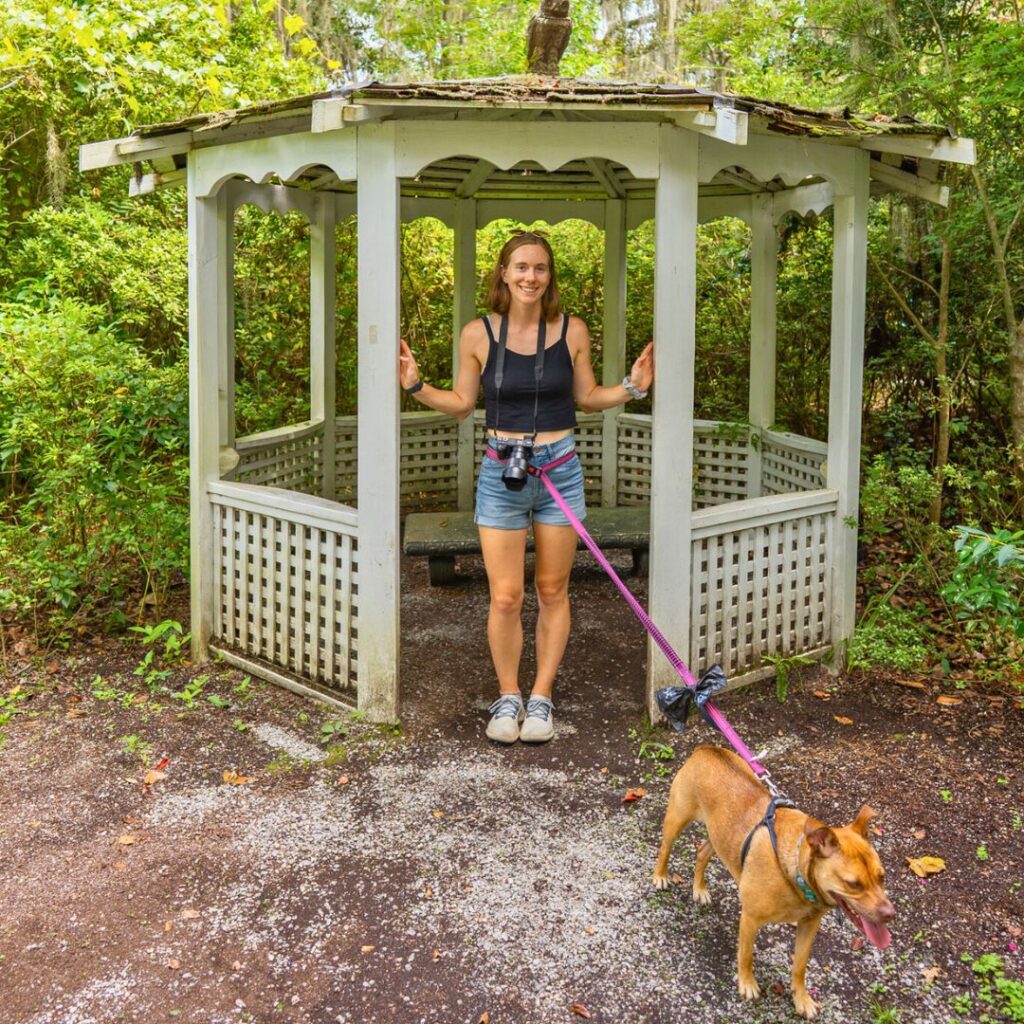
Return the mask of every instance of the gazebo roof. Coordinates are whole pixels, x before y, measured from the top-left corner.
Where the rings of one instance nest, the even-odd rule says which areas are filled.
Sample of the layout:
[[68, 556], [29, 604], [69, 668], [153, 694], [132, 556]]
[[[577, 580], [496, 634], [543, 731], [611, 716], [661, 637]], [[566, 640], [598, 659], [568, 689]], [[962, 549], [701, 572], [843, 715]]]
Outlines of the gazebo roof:
[[[942, 203], [946, 192], [937, 182], [941, 160], [974, 163], [973, 141], [955, 138], [947, 128], [910, 117], [803, 108], [779, 102], [714, 92], [690, 86], [514, 76], [497, 78], [417, 83], [352, 82], [336, 90], [186, 117], [176, 121], [142, 126], [127, 138], [82, 146], [81, 170], [121, 163], [135, 164], [134, 193], [182, 183], [188, 151], [253, 139], [332, 130], [371, 121], [432, 119], [472, 123], [501, 121], [636, 122], [674, 123], [738, 146], [745, 146], [748, 135], [782, 136], [870, 150], [873, 192], [900, 190]], [[473, 157], [455, 155], [427, 166], [413, 179], [402, 180], [402, 195], [429, 198], [503, 199], [521, 197], [558, 199], [651, 198], [653, 181], [635, 179], [627, 168], [610, 160], [576, 159], [552, 171], [528, 160], [502, 170]], [[741, 196], [784, 188], [779, 181], [761, 181], [742, 169], [740, 162], [700, 185], [701, 196]], [[313, 165], [286, 183], [316, 191], [352, 192], [356, 186]]]

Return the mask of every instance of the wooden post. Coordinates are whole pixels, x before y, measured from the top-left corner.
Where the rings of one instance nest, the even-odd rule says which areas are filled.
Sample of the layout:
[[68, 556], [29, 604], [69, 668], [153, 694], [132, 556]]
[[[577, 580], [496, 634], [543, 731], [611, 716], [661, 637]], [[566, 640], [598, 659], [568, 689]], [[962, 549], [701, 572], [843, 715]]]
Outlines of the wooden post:
[[[453, 351], [452, 356], [453, 380], [457, 376], [459, 365], [459, 340], [462, 327], [476, 316], [476, 201], [472, 199], [460, 199], [456, 205], [454, 223], [454, 289], [453, 312]], [[457, 456], [457, 505], [460, 510], [472, 510], [474, 506], [474, 486], [475, 452], [474, 435], [475, 417], [471, 414], [459, 422]]]
[[837, 184], [834, 206], [834, 247], [833, 260], [827, 486], [839, 492], [832, 551], [833, 583], [831, 638], [838, 656], [855, 629], [856, 617], [857, 528], [862, 406], [862, 385], [869, 178], [868, 153], [851, 151], [851, 183], [841, 189]]
[[[695, 351], [696, 243], [698, 212], [698, 141], [695, 135], [673, 126], [660, 126], [660, 168], [655, 201], [655, 281], [654, 328], [657, 365], [652, 423], [652, 465], [649, 605], [651, 616], [684, 661], [689, 661], [691, 590], [691, 534], [693, 450], [693, 410]], [[678, 683], [678, 678], [658, 648], [649, 639], [647, 650], [648, 708], [652, 721], [659, 717], [654, 695], [657, 688]]]
[[335, 198], [327, 193], [315, 196], [313, 215], [310, 221], [310, 418], [322, 421], [321, 453], [322, 457], [321, 496], [335, 501], [335, 399], [336, 383], [335, 360], [335, 308], [336, 286], [335, 231]]
[[213, 513], [207, 490], [208, 483], [219, 478], [219, 450], [233, 432], [229, 381], [225, 379], [225, 353], [231, 334], [232, 313], [231, 206], [225, 188], [208, 198], [197, 195], [196, 181], [202, 154], [193, 152], [188, 158], [187, 179], [189, 300], [190, 460], [190, 583], [192, 660], [197, 663], [206, 662], [212, 632], [215, 595]]
[[[625, 374], [626, 348], [626, 203], [622, 199], [606, 200], [603, 331], [603, 366], [602, 383], [606, 386], [618, 385]], [[608, 507], [617, 506], [618, 484], [618, 424], [622, 406], [603, 412], [602, 439], [602, 505]]]
[[358, 581], [359, 589], [358, 704], [371, 721], [397, 721], [399, 701], [398, 647], [399, 625], [399, 387], [398, 380], [400, 213], [394, 123], [359, 125], [357, 148], [358, 281]]
[[[751, 312], [748, 418], [754, 433], [763, 436], [763, 431], [775, 422], [776, 361], [776, 313], [777, 247], [772, 194], [752, 196], [751, 211]], [[759, 443], [750, 447], [748, 459], [747, 498], [759, 497], [762, 492], [761, 448]]]

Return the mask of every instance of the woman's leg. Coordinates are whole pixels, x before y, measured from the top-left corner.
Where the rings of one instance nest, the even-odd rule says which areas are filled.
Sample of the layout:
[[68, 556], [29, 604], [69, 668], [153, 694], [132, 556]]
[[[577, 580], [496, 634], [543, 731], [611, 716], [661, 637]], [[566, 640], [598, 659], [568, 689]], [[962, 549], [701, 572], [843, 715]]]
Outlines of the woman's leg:
[[484, 562], [489, 584], [490, 597], [487, 631], [490, 649], [501, 693], [519, 693], [519, 668], [523, 644], [521, 614], [524, 592], [525, 553], [527, 533], [526, 529], [516, 530], [498, 529], [480, 526], [479, 531]]
[[577, 536], [572, 526], [537, 523], [533, 523], [536, 558], [535, 565], [535, 582], [538, 599], [538, 616], [536, 632], [536, 676], [532, 692], [533, 696], [551, 698], [554, 679], [567, 645], [570, 626], [570, 610], [568, 590], [569, 578], [577, 547]]

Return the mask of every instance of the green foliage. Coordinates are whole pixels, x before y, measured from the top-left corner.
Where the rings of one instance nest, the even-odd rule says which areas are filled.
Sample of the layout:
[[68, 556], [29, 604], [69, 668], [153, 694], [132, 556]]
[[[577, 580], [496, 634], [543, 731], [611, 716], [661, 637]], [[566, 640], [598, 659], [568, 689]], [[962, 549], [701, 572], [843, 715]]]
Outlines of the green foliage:
[[776, 692], [777, 701], [781, 704], [785, 702], [791, 678], [792, 672], [800, 667], [813, 664], [813, 660], [803, 656], [772, 656], [766, 655], [763, 659], [765, 663], [773, 666], [775, 670]]
[[929, 637], [920, 624], [920, 618], [909, 611], [894, 606], [885, 601], [878, 601], [869, 606], [847, 647], [846, 656], [848, 669], [884, 666], [907, 671], [921, 671], [926, 664], [931, 647]]
[[944, 589], [943, 594], [957, 609], [958, 616], [964, 621], [968, 633], [983, 630], [1006, 631], [1019, 639], [1024, 638], [1024, 607], [1019, 596], [1024, 578], [1024, 530], [998, 529], [991, 533], [971, 527], [959, 526], [956, 530], [958, 537], [955, 546], [958, 562], [951, 579]]
[[1024, 983], [1007, 977], [1005, 972], [1003, 959], [995, 953], [986, 953], [972, 960], [969, 954], [963, 954], [962, 959], [970, 964], [978, 983], [977, 1000], [986, 1007], [979, 1019], [987, 1024], [1002, 1020], [1017, 1024], [1024, 1024]]
[[184, 365], [156, 366], [102, 321], [102, 312], [69, 299], [52, 299], [41, 309], [18, 303], [0, 304], [0, 469], [0, 552], [13, 589], [45, 613], [54, 629], [66, 629], [77, 615], [99, 614], [116, 623], [135, 613], [127, 599], [162, 601], [171, 582], [183, 569], [187, 547], [187, 417]]

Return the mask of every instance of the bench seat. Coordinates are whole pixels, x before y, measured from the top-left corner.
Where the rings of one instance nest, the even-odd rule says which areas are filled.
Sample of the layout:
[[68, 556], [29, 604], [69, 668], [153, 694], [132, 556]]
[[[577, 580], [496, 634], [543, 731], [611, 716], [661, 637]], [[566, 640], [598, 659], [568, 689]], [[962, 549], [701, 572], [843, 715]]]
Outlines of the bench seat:
[[[442, 585], [455, 581], [455, 557], [462, 554], [479, 554], [481, 550], [478, 531], [471, 511], [411, 513], [405, 519], [403, 550], [407, 556], [427, 556], [430, 585]], [[584, 525], [600, 549], [628, 549], [632, 550], [634, 571], [641, 576], [646, 573], [649, 542], [649, 508], [645, 506], [633, 507], [589, 507]], [[527, 549], [533, 551], [533, 536], [531, 530], [527, 536]], [[585, 547], [580, 539], [577, 546]]]

